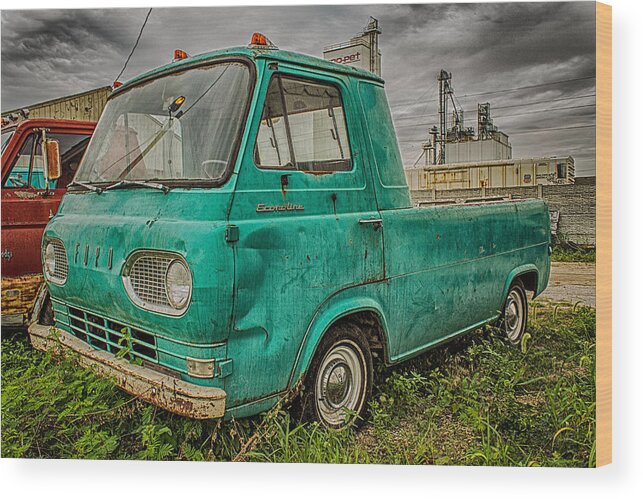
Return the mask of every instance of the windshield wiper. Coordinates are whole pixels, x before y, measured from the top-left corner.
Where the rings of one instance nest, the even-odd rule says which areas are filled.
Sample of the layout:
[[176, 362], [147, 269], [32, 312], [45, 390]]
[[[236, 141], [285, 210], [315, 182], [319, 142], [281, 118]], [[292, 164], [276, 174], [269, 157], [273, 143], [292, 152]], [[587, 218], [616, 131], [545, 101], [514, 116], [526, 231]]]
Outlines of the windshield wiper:
[[68, 187], [75, 186], [79, 186], [91, 191], [96, 192], [99, 194], [105, 190], [101, 188], [84, 182], [76, 181], [72, 181], [68, 186]]
[[124, 179], [104, 188], [105, 191], [112, 189], [116, 189], [122, 187], [133, 185], [139, 186], [161, 190], [165, 193], [169, 192], [169, 187], [159, 183], [147, 181], [139, 180], [141, 181]]

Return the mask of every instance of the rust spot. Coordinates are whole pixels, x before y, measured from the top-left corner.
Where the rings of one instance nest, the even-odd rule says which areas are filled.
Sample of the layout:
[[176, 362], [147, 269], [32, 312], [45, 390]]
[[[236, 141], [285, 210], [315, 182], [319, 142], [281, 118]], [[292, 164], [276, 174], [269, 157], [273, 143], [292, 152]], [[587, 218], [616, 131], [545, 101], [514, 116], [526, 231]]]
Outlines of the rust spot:
[[2, 295], [1, 300], [2, 314], [12, 315], [21, 313], [26, 314], [30, 312], [36, 299], [40, 287], [44, 280], [42, 274], [36, 274], [17, 277], [2, 277]]
[[290, 174], [284, 174], [282, 175], [281, 176], [281, 191], [284, 198], [287, 196], [287, 191], [289, 184], [289, 178]]
[[330, 171], [313, 171], [301, 170], [303, 173], [314, 176], [318, 176], [329, 175], [335, 172]]
[[368, 284], [373, 283], [384, 282], [388, 279], [384, 278], [376, 277], [372, 277], [363, 281], [363, 284]]

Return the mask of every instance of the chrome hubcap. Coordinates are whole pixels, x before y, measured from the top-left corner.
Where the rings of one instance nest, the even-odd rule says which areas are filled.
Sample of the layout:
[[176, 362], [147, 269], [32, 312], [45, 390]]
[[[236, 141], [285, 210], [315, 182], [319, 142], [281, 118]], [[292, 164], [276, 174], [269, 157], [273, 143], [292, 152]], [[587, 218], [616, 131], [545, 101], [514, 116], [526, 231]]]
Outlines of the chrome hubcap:
[[510, 341], [516, 341], [520, 336], [522, 330], [524, 310], [522, 297], [517, 289], [512, 290], [507, 299], [504, 315], [505, 331]]
[[358, 346], [351, 341], [346, 340], [332, 348], [327, 354], [321, 363], [316, 382], [316, 394], [320, 415], [325, 422], [332, 426], [339, 426], [346, 422], [346, 411], [360, 412], [363, 403], [365, 386], [365, 360]]
[[342, 406], [349, 392], [351, 380], [351, 375], [350, 368], [343, 361], [336, 361], [335, 365], [330, 368], [327, 372], [326, 387], [326, 401], [332, 406], [338, 408]]

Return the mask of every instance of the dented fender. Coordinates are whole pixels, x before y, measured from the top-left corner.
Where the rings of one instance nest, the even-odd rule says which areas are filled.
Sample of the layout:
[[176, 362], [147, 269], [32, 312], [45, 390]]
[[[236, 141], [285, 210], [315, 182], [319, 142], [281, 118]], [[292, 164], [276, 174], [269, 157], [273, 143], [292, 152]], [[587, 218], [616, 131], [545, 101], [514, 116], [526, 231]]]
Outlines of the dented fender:
[[388, 347], [389, 343], [389, 331], [383, 306], [374, 296], [378, 294], [377, 288], [386, 286], [385, 280], [380, 282], [370, 283], [347, 289], [331, 297], [323, 304], [319, 308], [309, 325], [303, 338], [294, 364], [289, 383], [289, 387], [294, 386], [306, 373], [318, 346], [324, 336], [336, 322], [355, 313], [367, 311], [375, 312], [378, 316], [383, 329], [384, 345], [384, 356], [385, 360], [389, 359]]

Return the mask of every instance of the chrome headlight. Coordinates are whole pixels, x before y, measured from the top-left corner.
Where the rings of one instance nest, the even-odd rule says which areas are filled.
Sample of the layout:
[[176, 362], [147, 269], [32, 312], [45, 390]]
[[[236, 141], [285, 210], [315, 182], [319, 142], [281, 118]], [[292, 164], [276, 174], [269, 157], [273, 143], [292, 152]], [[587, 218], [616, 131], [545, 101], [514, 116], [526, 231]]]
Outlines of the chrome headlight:
[[191, 294], [192, 286], [191, 275], [186, 265], [180, 260], [173, 260], [168, 267], [166, 275], [166, 287], [168, 299], [171, 305], [176, 309], [182, 309], [186, 306]]
[[130, 299], [141, 308], [164, 314], [177, 316], [182, 314], [189, 305], [192, 291], [192, 277], [188, 266], [184, 259], [178, 254], [164, 251], [142, 250], [134, 253], [128, 258], [123, 269], [123, 282]]
[[67, 278], [68, 268], [67, 255], [63, 244], [60, 240], [54, 239], [46, 243], [43, 259], [43, 267], [45, 276], [49, 282], [61, 285], [65, 283]]

